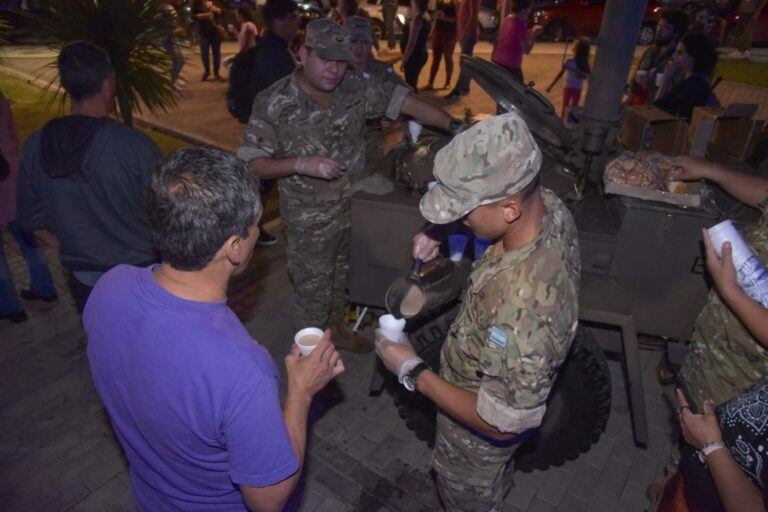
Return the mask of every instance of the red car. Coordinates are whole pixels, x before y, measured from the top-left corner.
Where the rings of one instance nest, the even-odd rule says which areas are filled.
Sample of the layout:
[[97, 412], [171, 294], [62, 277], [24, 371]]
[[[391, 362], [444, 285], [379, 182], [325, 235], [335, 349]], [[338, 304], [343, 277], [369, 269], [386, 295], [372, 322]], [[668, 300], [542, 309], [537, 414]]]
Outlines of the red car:
[[[606, 0], [555, 0], [542, 4], [533, 10], [530, 21], [531, 25], [541, 25], [543, 29], [542, 38], [546, 40], [561, 41], [574, 37], [596, 37], [599, 32], [602, 19], [605, 8]], [[645, 45], [652, 43], [654, 39], [658, 13], [661, 8], [657, 0], [649, 0], [647, 5], [640, 35], [637, 43]]]

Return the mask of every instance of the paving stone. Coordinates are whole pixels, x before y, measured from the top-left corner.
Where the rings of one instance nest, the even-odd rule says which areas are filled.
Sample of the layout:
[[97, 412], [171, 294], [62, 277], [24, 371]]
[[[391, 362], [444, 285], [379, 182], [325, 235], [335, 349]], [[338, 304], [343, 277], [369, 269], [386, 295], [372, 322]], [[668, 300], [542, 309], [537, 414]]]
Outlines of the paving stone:
[[610, 458], [603, 470], [597, 484], [597, 492], [603, 492], [612, 496], [619, 497], [623, 489], [630, 471], [631, 467], [630, 465], [613, 458]]
[[83, 484], [79, 483], [75, 483], [65, 488], [33, 510], [41, 512], [60, 511], [66, 510], [83, 500], [92, 492]]
[[583, 512], [587, 509], [588, 503], [572, 494], [566, 493], [562, 498], [557, 508], [557, 512]]
[[585, 501], [590, 500], [600, 478], [601, 470], [583, 462], [581, 462], [580, 466], [573, 471], [573, 476], [567, 488], [567, 493], [575, 496]]
[[539, 476], [532, 473], [518, 473], [514, 474], [515, 484], [505, 498], [505, 503], [514, 507], [520, 510], [527, 510], [543, 483], [544, 479]]
[[98, 510], [112, 511], [116, 512], [121, 511], [130, 511], [135, 509], [132, 500], [131, 490], [117, 477], [114, 477], [101, 486], [73, 507], [73, 512], [92, 512]]
[[542, 499], [538, 497], [535, 497], [527, 509], [526, 508], [527, 512], [555, 512], [556, 508], [555, 506]]
[[643, 486], [632, 484], [627, 484], [624, 489], [620, 498], [618, 508], [624, 512], [642, 512], [650, 505], [645, 492], [647, 485], [643, 487]]
[[615, 442], [615, 439], [605, 436], [601, 436], [600, 440], [590, 448], [588, 452], [584, 454], [580, 457], [585, 463], [591, 465], [596, 468], [602, 468], [609, 458]]
[[337, 498], [333, 496], [327, 496], [314, 510], [317, 512], [344, 512], [350, 509], [344, 503]]
[[536, 497], [556, 507], [560, 502], [568, 487], [574, 475], [568, 471], [563, 470], [559, 468], [553, 468], [547, 471], [546, 477], [538, 490]]
[[595, 493], [589, 503], [587, 509], [590, 512], [616, 512], [619, 510], [618, 505], [618, 498], [609, 494], [598, 490]]

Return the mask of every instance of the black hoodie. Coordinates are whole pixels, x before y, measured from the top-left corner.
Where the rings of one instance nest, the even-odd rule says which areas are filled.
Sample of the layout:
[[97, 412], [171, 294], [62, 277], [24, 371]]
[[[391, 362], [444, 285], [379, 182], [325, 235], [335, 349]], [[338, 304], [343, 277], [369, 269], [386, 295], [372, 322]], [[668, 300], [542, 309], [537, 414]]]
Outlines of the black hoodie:
[[138, 265], [150, 263], [156, 259], [145, 209], [145, 192], [152, 170], [161, 157], [155, 145], [145, 134], [109, 119], [73, 115], [51, 120], [40, 130], [30, 135], [23, 145], [18, 187], [17, 221], [23, 230], [49, 229], [58, 237], [61, 264], [72, 271], [105, 271], [118, 264], [124, 263]]

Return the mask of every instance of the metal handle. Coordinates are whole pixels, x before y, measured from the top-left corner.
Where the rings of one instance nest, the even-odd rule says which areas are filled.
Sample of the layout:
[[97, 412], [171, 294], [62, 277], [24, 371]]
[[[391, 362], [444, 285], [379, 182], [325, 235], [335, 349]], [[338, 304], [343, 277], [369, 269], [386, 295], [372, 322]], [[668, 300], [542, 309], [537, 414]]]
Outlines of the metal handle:
[[415, 258], [411, 273], [411, 275], [418, 275], [421, 270], [421, 269], [423, 262], [420, 258]]

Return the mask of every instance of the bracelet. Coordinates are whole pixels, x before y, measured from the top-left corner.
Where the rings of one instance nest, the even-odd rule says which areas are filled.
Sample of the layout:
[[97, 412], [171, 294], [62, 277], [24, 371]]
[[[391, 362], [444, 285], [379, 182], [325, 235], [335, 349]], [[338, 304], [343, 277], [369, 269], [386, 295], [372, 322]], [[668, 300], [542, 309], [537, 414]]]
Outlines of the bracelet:
[[718, 450], [722, 449], [728, 451], [726, 445], [721, 441], [710, 441], [704, 443], [698, 451], [698, 457], [702, 464], [706, 464], [707, 457], [712, 453]]

